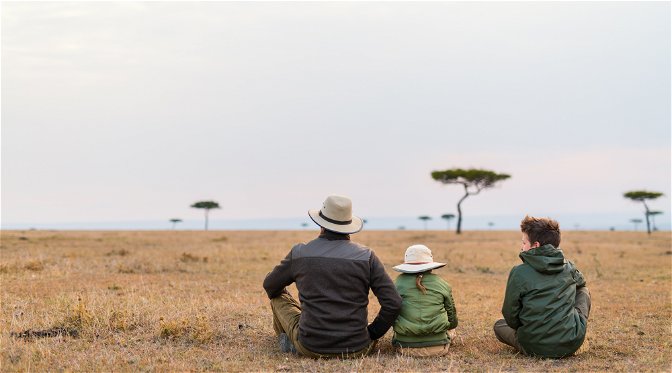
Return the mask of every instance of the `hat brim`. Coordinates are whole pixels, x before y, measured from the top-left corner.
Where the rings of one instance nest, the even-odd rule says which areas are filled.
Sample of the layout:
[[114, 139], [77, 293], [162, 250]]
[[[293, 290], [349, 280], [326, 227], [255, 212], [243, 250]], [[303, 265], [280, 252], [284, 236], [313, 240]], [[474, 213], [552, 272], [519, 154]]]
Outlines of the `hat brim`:
[[406, 273], [419, 273], [438, 268], [442, 267], [446, 265], [446, 263], [432, 262], [431, 263], [419, 264], [406, 264], [406, 263], [395, 266], [393, 269], [399, 272]]
[[309, 217], [318, 225], [330, 231], [346, 234], [351, 234], [356, 233], [362, 230], [363, 226], [363, 221], [359, 217], [353, 216], [352, 218], [352, 222], [346, 225], [335, 224], [327, 221], [319, 215], [320, 210], [309, 210], [308, 213]]

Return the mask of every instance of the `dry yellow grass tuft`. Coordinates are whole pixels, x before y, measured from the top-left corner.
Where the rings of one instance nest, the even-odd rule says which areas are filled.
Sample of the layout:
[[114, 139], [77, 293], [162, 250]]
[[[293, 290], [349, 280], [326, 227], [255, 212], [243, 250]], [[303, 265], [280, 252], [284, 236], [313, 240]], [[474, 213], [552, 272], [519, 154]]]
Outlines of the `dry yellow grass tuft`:
[[162, 318], [160, 318], [160, 328], [159, 337], [172, 340], [178, 340], [190, 343], [206, 343], [212, 340], [215, 334], [210, 328], [210, 325], [204, 316], [196, 315], [198, 316], [170, 321], [166, 321]]
[[[460, 323], [457, 340], [447, 357], [422, 360], [393, 355], [390, 332], [382, 338], [374, 355], [356, 360], [312, 360], [280, 353], [272, 330], [269, 304], [261, 285], [264, 277], [286, 254], [293, 244], [315, 238], [316, 231], [272, 232], [200, 232], [173, 231], [159, 232], [27, 232], [3, 231], [0, 249], [1, 361], [2, 371], [135, 371], [139, 370], [190, 371], [451, 371], [472, 370], [523, 371], [670, 371], [672, 362], [669, 352], [672, 346], [672, 256], [670, 232], [656, 232], [650, 237], [638, 232], [563, 232], [562, 249], [586, 276], [594, 302], [588, 332], [589, 346], [573, 357], [560, 360], [546, 360], [520, 356], [494, 339], [492, 325], [499, 316], [508, 271], [518, 263], [518, 232], [466, 232], [458, 237], [452, 232], [428, 231], [363, 232], [352, 237], [375, 250], [394, 279], [391, 267], [401, 262], [406, 246], [421, 242], [432, 248], [435, 258], [449, 264], [436, 272], [452, 284]], [[369, 310], [371, 320], [380, 307], [372, 294]]]

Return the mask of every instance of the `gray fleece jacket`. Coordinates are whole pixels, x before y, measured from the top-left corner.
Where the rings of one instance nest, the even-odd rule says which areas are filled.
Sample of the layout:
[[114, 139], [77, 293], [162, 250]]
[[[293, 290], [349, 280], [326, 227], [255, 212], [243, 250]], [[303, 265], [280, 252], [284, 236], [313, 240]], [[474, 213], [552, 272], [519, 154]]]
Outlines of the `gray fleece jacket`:
[[[266, 276], [263, 285], [270, 299], [279, 296], [286, 287], [295, 282], [298, 290], [302, 311], [299, 324], [299, 342], [314, 353], [344, 353], [358, 351], [367, 346], [371, 341], [382, 337], [393, 324], [400, 311], [402, 301], [391, 279], [386, 273], [383, 265], [371, 249], [351, 241], [348, 235], [326, 231], [316, 239], [307, 243], [294, 246], [285, 258]], [[372, 323], [368, 325], [367, 307], [369, 302], [369, 288], [373, 291], [381, 307], [379, 313]]]

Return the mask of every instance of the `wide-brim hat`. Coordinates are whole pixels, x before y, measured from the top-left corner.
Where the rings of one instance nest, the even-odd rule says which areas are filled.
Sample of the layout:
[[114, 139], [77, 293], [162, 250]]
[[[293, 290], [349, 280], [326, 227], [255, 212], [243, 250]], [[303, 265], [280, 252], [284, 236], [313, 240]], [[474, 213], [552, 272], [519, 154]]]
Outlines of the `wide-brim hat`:
[[330, 195], [325, 200], [321, 209], [308, 211], [309, 217], [318, 225], [330, 231], [346, 234], [358, 233], [363, 227], [363, 220], [352, 214], [352, 203], [349, 197], [334, 195]]
[[394, 270], [405, 273], [419, 273], [445, 266], [447, 263], [434, 262], [431, 251], [427, 246], [418, 244], [410, 246], [405, 253], [404, 263], [393, 267]]

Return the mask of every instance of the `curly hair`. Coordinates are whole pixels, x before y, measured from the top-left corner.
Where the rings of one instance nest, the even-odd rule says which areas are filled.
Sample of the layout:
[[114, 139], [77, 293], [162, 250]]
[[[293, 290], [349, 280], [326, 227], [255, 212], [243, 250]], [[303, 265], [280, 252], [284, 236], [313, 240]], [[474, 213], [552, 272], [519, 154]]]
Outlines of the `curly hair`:
[[548, 244], [550, 244], [557, 248], [559, 246], [561, 239], [560, 227], [558, 222], [549, 218], [540, 218], [525, 216], [520, 225], [521, 231], [526, 234], [531, 242], [538, 242], [542, 246]]

